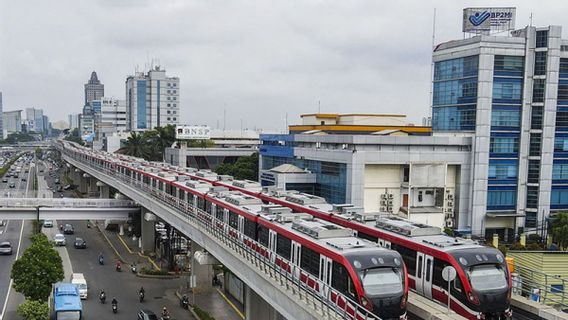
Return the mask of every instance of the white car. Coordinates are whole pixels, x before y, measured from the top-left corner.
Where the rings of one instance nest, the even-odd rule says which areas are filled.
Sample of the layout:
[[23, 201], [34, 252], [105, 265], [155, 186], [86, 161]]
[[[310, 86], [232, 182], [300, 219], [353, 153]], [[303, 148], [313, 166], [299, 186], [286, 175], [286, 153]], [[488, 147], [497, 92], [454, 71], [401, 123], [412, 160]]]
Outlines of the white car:
[[65, 246], [66, 244], [66, 240], [64, 235], [62, 234], [56, 234], [54, 237], [54, 244], [57, 246]]
[[0, 226], [4, 226], [5, 225], [5, 221], [4, 220], [0, 220]]
[[44, 220], [43, 226], [46, 228], [52, 228], [53, 226], [53, 220]]

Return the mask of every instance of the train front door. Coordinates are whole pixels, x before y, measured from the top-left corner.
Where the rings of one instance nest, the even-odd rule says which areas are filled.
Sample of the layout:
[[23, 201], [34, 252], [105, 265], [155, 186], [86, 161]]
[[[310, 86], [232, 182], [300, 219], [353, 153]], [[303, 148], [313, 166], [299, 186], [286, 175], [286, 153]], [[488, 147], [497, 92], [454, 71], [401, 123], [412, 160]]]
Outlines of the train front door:
[[415, 280], [416, 284], [416, 290], [419, 294], [424, 296], [428, 298], [432, 298], [432, 284], [433, 262], [433, 257], [429, 255], [419, 252], [417, 252], [416, 267], [416, 276]]

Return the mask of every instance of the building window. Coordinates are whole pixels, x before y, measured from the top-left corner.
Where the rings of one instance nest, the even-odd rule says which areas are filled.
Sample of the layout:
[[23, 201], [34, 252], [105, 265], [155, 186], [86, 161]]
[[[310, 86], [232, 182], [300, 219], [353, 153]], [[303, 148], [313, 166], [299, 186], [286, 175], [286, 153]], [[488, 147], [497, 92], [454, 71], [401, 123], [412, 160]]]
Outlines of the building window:
[[434, 85], [433, 103], [435, 106], [442, 105], [454, 104], [475, 103], [477, 96], [477, 78], [469, 78], [467, 79], [458, 80], [435, 82]]
[[540, 169], [540, 160], [529, 160], [528, 165], [528, 183], [539, 183]]
[[167, 87], [170, 87], [171, 85], [171, 83], [167, 83]]
[[553, 165], [552, 179], [555, 180], [568, 180], [568, 163], [556, 163], [556, 161]]
[[514, 137], [490, 137], [490, 153], [499, 154], [512, 154], [518, 152], [518, 138]]
[[558, 86], [557, 96], [558, 102], [557, 100], [558, 105], [568, 105], [568, 80], [560, 80]]
[[170, 121], [170, 117], [168, 117], [167, 120]]
[[520, 102], [522, 97], [522, 79], [506, 78], [494, 78], [493, 89], [493, 101], [500, 100], [508, 100], [504, 102], [510, 102], [509, 100], [518, 100], [515, 102]]
[[516, 190], [489, 190], [487, 196], [487, 203], [488, 207], [513, 207], [513, 209], [516, 204]]
[[168, 102], [167, 107], [170, 107], [172, 105], [169, 103]]
[[167, 90], [168, 95], [170, 92], [170, 90]]
[[172, 112], [169, 110], [168, 109], [167, 114], [170, 114]]
[[494, 75], [511, 76], [515, 76], [522, 77], [524, 70], [524, 57], [520, 56], [510, 56], [496, 55], [494, 59]]
[[542, 129], [543, 119], [543, 107], [541, 106], [532, 106], [531, 115], [531, 129]]
[[535, 52], [535, 60], [534, 71], [534, 75], [545, 75], [546, 73], [547, 52], [545, 51], [537, 51], [539, 52]]
[[492, 111], [491, 120], [491, 125], [498, 127], [513, 127], [518, 128], [520, 125], [520, 111], [518, 108], [514, 109], [498, 109], [498, 107], [494, 107]]
[[321, 162], [321, 174], [325, 175], [338, 176], [340, 175], [340, 165], [339, 163], [327, 162]]
[[173, 117], [173, 121], [176, 121], [176, 117]]
[[538, 198], [539, 187], [537, 186], [527, 186], [527, 194], [526, 207], [529, 208], [538, 208]]
[[537, 31], [536, 34], [536, 48], [539, 48], [548, 47], [548, 30], [543, 30], [541, 31]]
[[566, 207], [568, 206], [568, 189], [555, 189], [554, 186], [551, 192], [551, 207], [555, 207], [557, 208], [561, 206]]
[[536, 212], [526, 212], [525, 223], [525, 228], [536, 228], [537, 226]]
[[178, 113], [174, 110], [173, 113], [174, 114]]
[[175, 83], [173, 83], [173, 86], [176, 87], [178, 85]]
[[534, 79], [533, 84], [533, 102], [544, 102], [545, 86], [545, 79]]
[[176, 94], [177, 92], [177, 90], [173, 90], [173, 93]]
[[436, 130], [475, 130], [476, 105], [465, 105], [463, 106], [434, 107], [433, 106], [432, 127]]
[[560, 58], [559, 73], [559, 78], [563, 78], [568, 79], [568, 58]]
[[540, 156], [541, 152], [541, 133], [531, 133], [530, 136], [529, 155], [532, 156]]
[[177, 98], [175, 97], [173, 97], [173, 100], [177, 100]]
[[173, 107], [177, 107], [177, 103], [176, 105], [174, 102]]
[[557, 136], [555, 137], [554, 152], [564, 152], [568, 151], [568, 137], [561, 136]]
[[436, 61], [434, 72], [434, 81], [453, 79], [467, 77], [477, 76], [478, 70], [478, 56], [471, 56], [467, 57], [437, 62]]
[[561, 111], [557, 111], [556, 118], [556, 130], [559, 131], [568, 131], [568, 109], [567, 111], [559, 110]]
[[516, 161], [513, 163], [490, 160], [488, 176], [489, 179], [498, 180], [507, 180], [516, 179], [518, 170]]
[[170, 97], [167, 97], [168, 102], [170, 99]]

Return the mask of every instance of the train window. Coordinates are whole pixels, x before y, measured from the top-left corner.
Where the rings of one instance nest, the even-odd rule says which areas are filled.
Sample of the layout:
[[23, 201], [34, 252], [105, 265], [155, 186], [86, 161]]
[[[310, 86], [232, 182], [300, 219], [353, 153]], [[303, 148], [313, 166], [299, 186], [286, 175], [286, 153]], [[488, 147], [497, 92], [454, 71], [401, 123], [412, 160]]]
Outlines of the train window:
[[171, 185], [167, 184], [165, 186], [166, 189], [165, 190], [167, 194], [172, 195], [173, 195], [173, 189]]
[[429, 282], [431, 277], [431, 271], [430, 273], [432, 260], [431, 259], [427, 259], [426, 264], [426, 281]]
[[153, 189], [154, 188], [156, 188], [156, 180], [155, 179], [151, 179]]
[[277, 243], [276, 250], [277, 254], [284, 258], [288, 260], [290, 260], [291, 256], [291, 240], [280, 234], [277, 234]]
[[257, 226], [256, 222], [250, 220], [245, 218], [244, 223], [244, 231], [245, 235], [253, 239], [256, 239], [256, 234]]
[[461, 281], [459, 277], [456, 277], [453, 282], [453, 288], [456, 292], [460, 293], [462, 292], [462, 288]]
[[148, 185], [150, 184], [150, 180], [149, 177], [145, 176], [143, 176], [143, 183]]
[[362, 232], [358, 232], [358, 237], [371, 241], [371, 242], [376, 243], [378, 242], [378, 238], [367, 234]]
[[212, 205], [211, 202], [207, 201], [206, 200], [205, 207], [205, 211], [210, 214], [211, 214], [211, 209]]
[[423, 257], [421, 256], [419, 257], [418, 258], [418, 265], [417, 269], [418, 271], [417, 276], [418, 278], [422, 278], [422, 269]]
[[235, 229], [239, 228], [238, 227], [238, 215], [235, 213], [231, 211], [229, 211], [229, 226]]
[[261, 225], [259, 225], [258, 228], [258, 242], [263, 245], [267, 247], [268, 247], [269, 237], [269, 229]]
[[216, 219], [223, 221], [224, 219], [224, 211], [223, 207], [219, 206], [218, 205], [216, 209], [216, 213], [215, 215]]
[[315, 251], [303, 246], [301, 252], [301, 256], [300, 267], [314, 276], [318, 278], [319, 274], [320, 254]]
[[352, 299], [356, 300], [355, 290], [353, 282], [350, 277], [345, 267], [339, 263], [333, 261], [332, 272], [332, 287], [336, 289], [341, 293], [352, 298]]
[[449, 265], [448, 263], [442, 260], [435, 258], [434, 261], [433, 282], [434, 285], [439, 286], [443, 288], [447, 288], [447, 282], [443, 280], [442, 275], [442, 271], [445, 267]]
[[407, 268], [408, 274], [414, 276], [416, 273], [416, 251], [412, 250], [405, 247], [394, 244], [392, 244], [392, 249], [398, 251], [401, 255], [402, 256]]
[[180, 189], [178, 189], [178, 198], [183, 201], [185, 200], [185, 191], [184, 191]]
[[203, 210], [204, 206], [205, 206], [204, 203], [205, 200], [202, 198], [198, 197], [197, 202], [197, 206], [198, 208]]

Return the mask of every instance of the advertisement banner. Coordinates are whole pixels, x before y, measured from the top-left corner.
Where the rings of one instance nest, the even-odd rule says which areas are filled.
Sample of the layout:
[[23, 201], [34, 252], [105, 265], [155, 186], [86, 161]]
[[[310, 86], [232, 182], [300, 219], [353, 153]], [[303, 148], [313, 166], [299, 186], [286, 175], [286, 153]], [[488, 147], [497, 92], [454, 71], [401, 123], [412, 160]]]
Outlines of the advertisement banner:
[[463, 9], [463, 27], [461, 31], [471, 33], [487, 33], [514, 30], [515, 26], [515, 22], [516, 8], [512, 7], [506, 7], [502, 8], [467, 8]]
[[199, 126], [178, 125], [176, 128], [176, 139], [181, 140], [206, 140], [210, 139], [211, 129], [207, 126]]

